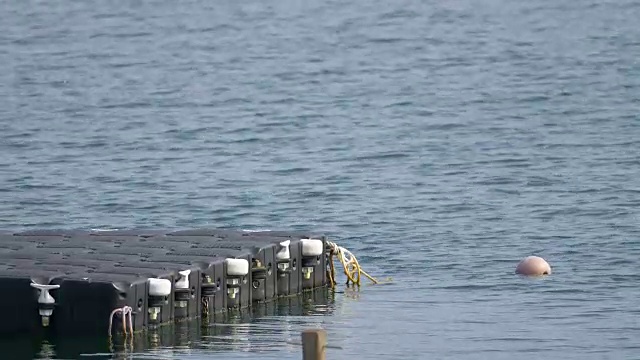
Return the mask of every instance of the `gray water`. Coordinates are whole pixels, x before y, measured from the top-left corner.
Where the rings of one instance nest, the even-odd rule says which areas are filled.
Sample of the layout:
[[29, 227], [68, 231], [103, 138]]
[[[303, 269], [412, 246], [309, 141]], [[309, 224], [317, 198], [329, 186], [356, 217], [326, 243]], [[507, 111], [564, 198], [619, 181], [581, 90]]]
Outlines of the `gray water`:
[[[203, 359], [222, 356], [229, 358], [300, 359], [299, 330], [320, 325], [329, 333], [328, 359], [640, 359], [639, 265], [640, 146], [640, 3], [631, 0], [523, 1], [285, 1], [205, 2], [104, 1], [59, 2], [35, 1], [2, 1], [0, 15], [0, 228], [232, 227], [246, 229], [308, 229], [322, 231], [355, 253], [367, 272], [392, 283], [351, 291], [341, 284], [333, 298], [305, 311], [281, 310], [235, 321], [223, 335], [194, 334], [178, 345], [149, 346], [135, 351], [139, 358]], [[523, 279], [512, 274], [518, 261], [526, 255], [540, 255], [550, 262], [554, 274], [542, 279]], [[47, 356], [57, 357], [53, 344]]]

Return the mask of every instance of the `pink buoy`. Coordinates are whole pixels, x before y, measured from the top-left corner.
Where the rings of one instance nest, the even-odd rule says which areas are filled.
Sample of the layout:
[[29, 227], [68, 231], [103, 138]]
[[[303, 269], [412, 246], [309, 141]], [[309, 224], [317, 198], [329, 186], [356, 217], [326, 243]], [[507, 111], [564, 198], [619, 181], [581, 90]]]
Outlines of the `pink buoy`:
[[519, 262], [516, 268], [516, 273], [527, 276], [551, 275], [551, 268], [549, 264], [543, 258], [536, 256], [528, 256]]

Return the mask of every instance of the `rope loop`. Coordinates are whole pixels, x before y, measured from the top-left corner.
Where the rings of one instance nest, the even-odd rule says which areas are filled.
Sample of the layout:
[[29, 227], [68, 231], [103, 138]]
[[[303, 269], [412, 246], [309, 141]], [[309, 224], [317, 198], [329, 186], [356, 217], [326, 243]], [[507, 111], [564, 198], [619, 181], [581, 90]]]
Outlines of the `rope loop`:
[[342, 264], [344, 273], [347, 277], [347, 286], [350, 282], [360, 287], [361, 281], [361, 275], [363, 275], [373, 282], [374, 284], [378, 284], [379, 282], [362, 269], [355, 255], [345, 248], [340, 246], [333, 242], [327, 240], [327, 244], [329, 247], [329, 261], [330, 269], [328, 272], [330, 284], [333, 288], [336, 284], [335, 277], [335, 270], [333, 258], [337, 257], [338, 261]]
[[[133, 324], [132, 315], [133, 311], [132, 307], [128, 306], [124, 306], [121, 308], [117, 308], [112, 311], [110, 315], [109, 324], [109, 328], [108, 332], [110, 337], [112, 333], [113, 318], [117, 314], [121, 314], [122, 320], [122, 329], [124, 334], [133, 336]], [[128, 324], [128, 329], [126, 328]], [[128, 323], [127, 321], [128, 318]]]

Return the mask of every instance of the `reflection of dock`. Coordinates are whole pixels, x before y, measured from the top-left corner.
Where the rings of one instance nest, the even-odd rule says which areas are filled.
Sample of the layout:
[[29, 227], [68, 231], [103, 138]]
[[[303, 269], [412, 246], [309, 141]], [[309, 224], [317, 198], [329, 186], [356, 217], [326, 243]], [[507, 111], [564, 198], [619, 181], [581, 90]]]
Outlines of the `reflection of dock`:
[[37, 231], [0, 234], [0, 287], [6, 295], [0, 302], [5, 312], [0, 328], [3, 335], [34, 334], [59, 336], [79, 334], [131, 336], [134, 331], [150, 330], [162, 325], [200, 317], [207, 319], [226, 315], [255, 306], [259, 309], [279, 298], [293, 296], [327, 285], [327, 264], [326, 241], [324, 237], [302, 232], [246, 232], [216, 229], [169, 231], [122, 230], [110, 231]]
[[154, 328], [127, 338], [120, 336], [110, 339], [104, 336], [47, 336], [31, 337], [27, 335], [13, 339], [2, 339], [0, 344], [7, 359], [62, 358], [68, 359], [79, 358], [83, 355], [97, 359], [129, 358], [132, 353], [163, 354], [177, 354], [188, 349], [199, 349], [204, 354], [243, 352], [257, 352], [281, 349], [287, 343], [294, 352], [301, 352], [300, 332], [309, 327], [318, 327], [318, 316], [333, 314], [334, 304], [334, 290], [324, 287], [290, 297], [277, 299], [267, 303], [255, 304], [251, 307], [224, 312], [206, 319], [192, 319]]

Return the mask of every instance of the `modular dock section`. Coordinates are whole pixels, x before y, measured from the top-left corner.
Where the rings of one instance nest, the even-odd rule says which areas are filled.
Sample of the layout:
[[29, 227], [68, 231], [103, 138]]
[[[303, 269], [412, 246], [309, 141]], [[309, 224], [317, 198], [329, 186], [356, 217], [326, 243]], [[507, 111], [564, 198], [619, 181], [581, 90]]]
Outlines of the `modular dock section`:
[[195, 229], [175, 231], [117, 230], [109, 231], [44, 230], [13, 233], [0, 233], [0, 287], [3, 293], [1, 303], [4, 313], [0, 326], [0, 335], [48, 331], [57, 334], [101, 334], [132, 333], [179, 320], [200, 317], [213, 317], [217, 314], [249, 307], [254, 303], [295, 295], [328, 285], [326, 237], [311, 233], [270, 231], [250, 232], [219, 229]]

